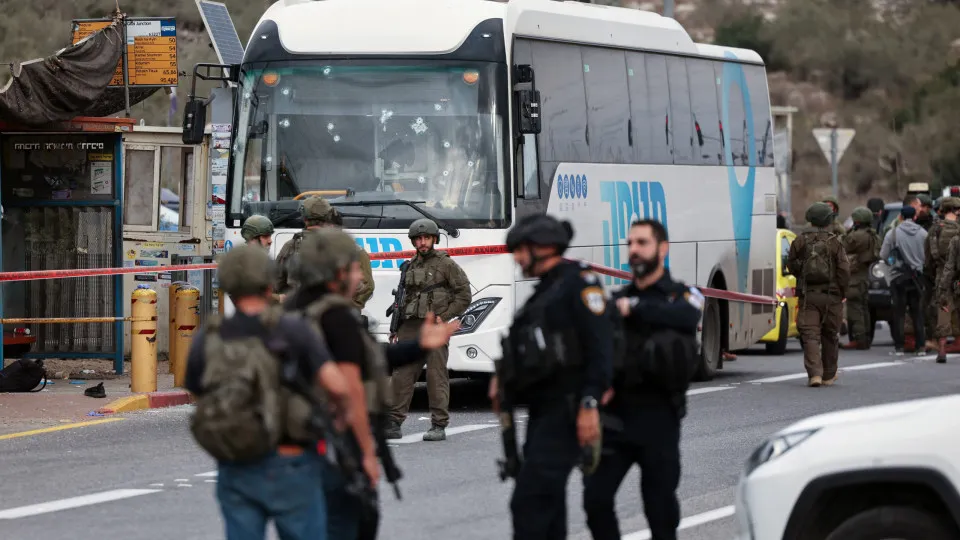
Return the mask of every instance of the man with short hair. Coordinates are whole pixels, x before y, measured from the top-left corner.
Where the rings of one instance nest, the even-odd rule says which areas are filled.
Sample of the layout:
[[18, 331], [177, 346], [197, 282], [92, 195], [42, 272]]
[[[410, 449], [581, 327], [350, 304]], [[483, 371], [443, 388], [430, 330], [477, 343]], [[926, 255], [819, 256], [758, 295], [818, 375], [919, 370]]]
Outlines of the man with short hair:
[[922, 308], [922, 297], [923, 291], [920, 278], [924, 268], [925, 251], [923, 246], [928, 233], [915, 221], [917, 212], [914, 206], [904, 206], [901, 210], [901, 223], [891, 230], [884, 238], [879, 258], [888, 261], [889, 266], [887, 278], [892, 294], [894, 319], [891, 329], [895, 345], [895, 355], [903, 356], [906, 342], [904, 330], [906, 313], [909, 309], [914, 329], [914, 349], [918, 355], [924, 353], [925, 337], [924, 316]]

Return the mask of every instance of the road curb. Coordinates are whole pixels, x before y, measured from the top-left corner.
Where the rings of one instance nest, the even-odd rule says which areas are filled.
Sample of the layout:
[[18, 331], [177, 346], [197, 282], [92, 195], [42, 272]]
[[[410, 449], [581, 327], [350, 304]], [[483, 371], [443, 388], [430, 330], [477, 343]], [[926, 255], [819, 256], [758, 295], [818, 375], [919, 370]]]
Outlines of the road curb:
[[193, 402], [193, 397], [188, 391], [173, 391], [171, 392], [158, 392], [134, 395], [118, 399], [99, 409], [97, 412], [101, 414], [112, 414], [146, 409], [163, 408], [188, 404]]

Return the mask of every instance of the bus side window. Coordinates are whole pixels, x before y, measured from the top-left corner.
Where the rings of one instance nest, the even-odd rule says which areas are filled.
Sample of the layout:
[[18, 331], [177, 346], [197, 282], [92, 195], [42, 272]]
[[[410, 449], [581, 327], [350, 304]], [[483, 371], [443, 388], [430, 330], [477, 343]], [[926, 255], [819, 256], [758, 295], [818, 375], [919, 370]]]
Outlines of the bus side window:
[[523, 142], [519, 145], [517, 158], [519, 166], [518, 177], [522, 182], [523, 189], [522, 194], [522, 199], [540, 199], [540, 185], [536, 134], [525, 134], [523, 137]]

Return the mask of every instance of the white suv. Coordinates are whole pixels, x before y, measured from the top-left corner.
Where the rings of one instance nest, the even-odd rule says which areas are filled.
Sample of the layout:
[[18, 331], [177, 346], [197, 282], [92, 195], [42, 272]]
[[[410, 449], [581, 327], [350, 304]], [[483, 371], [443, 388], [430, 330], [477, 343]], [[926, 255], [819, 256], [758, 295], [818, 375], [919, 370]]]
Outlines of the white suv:
[[815, 416], [794, 424], [773, 435], [753, 452], [746, 463], [737, 491], [736, 512], [740, 540], [960, 540], [960, 394], [848, 410]]

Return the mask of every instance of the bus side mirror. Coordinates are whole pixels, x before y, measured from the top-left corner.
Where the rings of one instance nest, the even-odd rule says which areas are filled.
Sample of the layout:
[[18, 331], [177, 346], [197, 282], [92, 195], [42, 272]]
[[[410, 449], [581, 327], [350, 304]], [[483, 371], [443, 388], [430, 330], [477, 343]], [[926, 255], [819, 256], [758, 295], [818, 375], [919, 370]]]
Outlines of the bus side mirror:
[[182, 132], [182, 139], [183, 143], [188, 145], [201, 144], [204, 138], [204, 132], [206, 124], [206, 113], [207, 105], [206, 100], [196, 98], [192, 98], [185, 104]]
[[787, 276], [791, 275], [791, 273], [787, 265], [787, 257], [783, 257], [782, 260], [781, 266], [782, 270], [782, 275]]
[[532, 134], [539, 134], [541, 130], [540, 103], [540, 93], [536, 90], [516, 90], [516, 101], [518, 109], [518, 130], [521, 135]]

